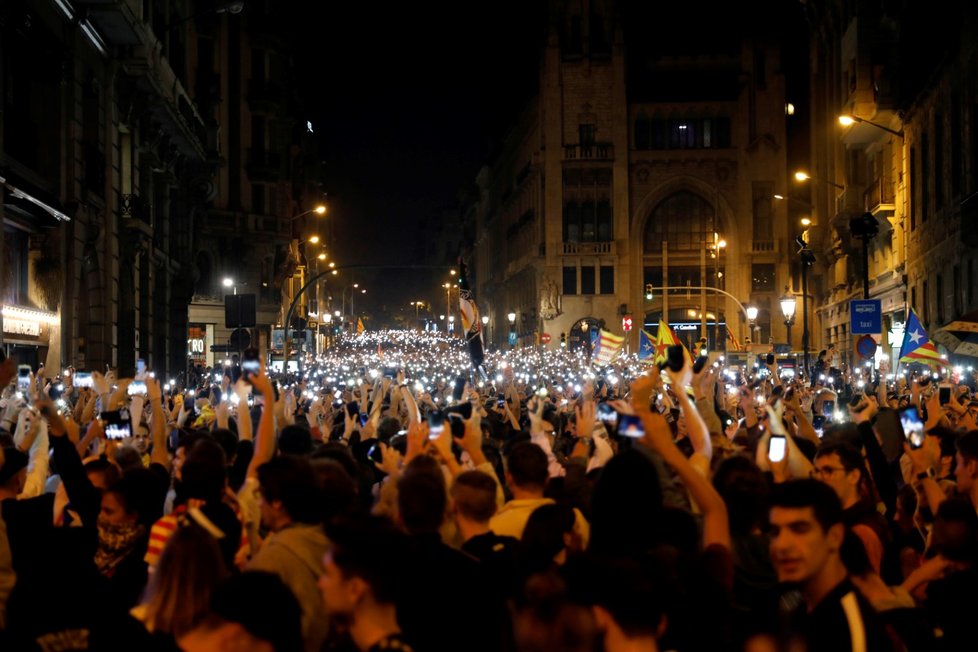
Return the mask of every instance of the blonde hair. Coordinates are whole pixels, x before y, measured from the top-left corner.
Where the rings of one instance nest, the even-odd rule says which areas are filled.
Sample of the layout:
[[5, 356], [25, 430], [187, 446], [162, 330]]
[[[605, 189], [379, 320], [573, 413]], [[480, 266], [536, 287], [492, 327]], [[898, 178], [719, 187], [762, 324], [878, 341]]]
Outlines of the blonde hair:
[[141, 604], [145, 614], [143, 621], [149, 631], [167, 633], [176, 638], [185, 634], [202, 621], [207, 615], [212, 594], [228, 574], [222, 555], [215, 538], [199, 525], [190, 522], [178, 526], [169, 539], [161, 555], [158, 566], [149, 581]]

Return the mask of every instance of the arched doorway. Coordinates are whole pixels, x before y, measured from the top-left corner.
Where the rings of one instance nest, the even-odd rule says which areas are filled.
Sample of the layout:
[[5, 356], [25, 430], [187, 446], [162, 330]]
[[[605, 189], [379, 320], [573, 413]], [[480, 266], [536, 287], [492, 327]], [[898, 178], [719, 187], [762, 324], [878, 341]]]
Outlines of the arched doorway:
[[604, 321], [593, 317], [584, 317], [575, 322], [567, 335], [567, 339], [568, 349], [572, 351], [582, 350], [589, 355], [592, 350], [592, 337], [596, 337], [599, 330], [604, 327]]

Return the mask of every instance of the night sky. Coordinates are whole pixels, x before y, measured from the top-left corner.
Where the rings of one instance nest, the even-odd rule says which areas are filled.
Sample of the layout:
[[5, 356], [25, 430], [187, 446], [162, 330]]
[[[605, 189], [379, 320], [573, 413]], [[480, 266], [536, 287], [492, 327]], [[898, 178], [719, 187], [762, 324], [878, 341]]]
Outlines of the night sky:
[[[478, 169], [486, 162], [491, 144], [533, 93], [537, 78], [538, 47], [543, 38], [542, 19], [526, 16], [526, 7], [544, 6], [532, 0], [503, 0], [486, 3], [303, 3], [295, 60], [303, 100], [319, 141], [330, 207], [339, 245], [335, 257], [342, 263], [393, 265], [432, 262], [416, 260], [417, 244], [426, 235], [418, 230], [419, 222], [457, 206], [459, 193], [473, 186]], [[368, 305], [376, 310], [386, 303], [389, 309], [405, 308], [412, 297], [437, 301], [445, 273], [392, 271], [383, 274], [357, 273], [355, 279], [368, 287]]]
[[[546, 0], [495, 0], [480, 3], [316, 2], [282, 1], [282, 9], [299, 18], [289, 23], [295, 45], [294, 66], [307, 119], [313, 122], [324, 164], [325, 184], [338, 243], [334, 258], [340, 263], [391, 265], [433, 262], [416, 259], [419, 241], [427, 236], [418, 224], [458, 205], [459, 193], [472, 188], [477, 173], [520, 110], [537, 91], [541, 48], [546, 38]], [[701, 40], [709, 32], [711, 42], [730, 38], [729, 30], [763, 29], [785, 33], [785, 43], [794, 43], [794, 60], [789, 58], [789, 94], [797, 106], [804, 106], [807, 77], [803, 70], [807, 47], [800, 5], [787, 0], [756, 0], [754, 18], [745, 18], [740, 3], [719, 2], [677, 3], [649, 0], [622, 3], [626, 31], [636, 40], [684, 45], [684, 27]], [[393, 270], [383, 273], [357, 272], [353, 279], [369, 289], [366, 304], [373, 312], [409, 310], [408, 301], [419, 298], [444, 303], [440, 284], [448, 277], [443, 273]], [[636, 35], [634, 25], [648, 26], [655, 34]], [[796, 130], [804, 140], [806, 128]]]

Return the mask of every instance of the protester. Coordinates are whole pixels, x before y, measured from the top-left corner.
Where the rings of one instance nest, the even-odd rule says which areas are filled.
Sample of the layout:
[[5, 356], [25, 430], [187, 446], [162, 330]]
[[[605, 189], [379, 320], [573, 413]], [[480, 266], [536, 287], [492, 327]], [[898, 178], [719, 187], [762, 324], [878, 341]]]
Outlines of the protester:
[[132, 379], [92, 372], [93, 389], [73, 387], [78, 371], [14, 381], [13, 362], [0, 363], [0, 617], [2, 649], [290, 650], [702, 650], [957, 650], [969, 647], [978, 554], [978, 417], [970, 389], [950, 391], [964, 372], [879, 374], [864, 364], [844, 366], [834, 346], [810, 379], [762, 359], [714, 360], [701, 366], [621, 355], [599, 368], [581, 351], [532, 347], [488, 353], [477, 371], [463, 342], [442, 334], [377, 330], [338, 338], [321, 356], [304, 355], [298, 372], [259, 368], [233, 383], [242, 369], [232, 364], [203, 369], [192, 387], [145, 377], [146, 393], [130, 392]]

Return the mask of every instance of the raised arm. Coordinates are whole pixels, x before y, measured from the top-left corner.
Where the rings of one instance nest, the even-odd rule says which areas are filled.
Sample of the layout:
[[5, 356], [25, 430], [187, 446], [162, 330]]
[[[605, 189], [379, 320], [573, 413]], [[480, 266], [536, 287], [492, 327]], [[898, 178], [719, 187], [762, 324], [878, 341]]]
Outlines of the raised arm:
[[147, 393], [151, 410], [151, 431], [153, 446], [151, 456], [151, 463], [158, 463], [169, 471], [170, 463], [167, 447], [167, 421], [164, 411], [162, 400], [162, 394], [159, 381], [154, 378], [146, 378]]
[[247, 477], [257, 478], [257, 468], [273, 457], [275, 447], [274, 410], [274, 393], [270, 382], [264, 372], [263, 366], [261, 372], [251, 377], [252, 386], [260, 393], [263, 398], [262, 412], [259, 423], [255, 451], [247, 471]]
[[704, 476], [708, 475], [710, 462], [712, 455], [712, 443], [702, 418], [690, 400], [686, 391], [686, 387], [690, 382], [692, 374], [687, 361], [679, 372], [667, 371], [680, 408], [686, 419], [687, 433], [694, 450], [693, 457], [689, 460]]

